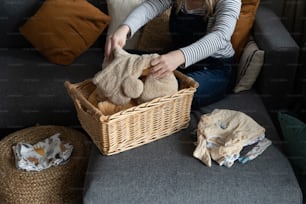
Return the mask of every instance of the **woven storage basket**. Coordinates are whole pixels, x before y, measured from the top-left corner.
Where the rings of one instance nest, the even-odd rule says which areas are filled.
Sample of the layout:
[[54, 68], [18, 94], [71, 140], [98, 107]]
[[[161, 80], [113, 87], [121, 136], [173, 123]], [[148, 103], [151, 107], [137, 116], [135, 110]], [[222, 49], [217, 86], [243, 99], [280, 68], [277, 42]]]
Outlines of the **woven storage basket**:
[[73, 84], [65, 81], [65, 86], [75, 105], [80, 123], [90, 136], [95, 144], [99, 149], [102, 154], [107, 155], [115, 154], [156, 140], [172, 134], [188, 126], [190, 118], [190, 110], [193, 96], [199, 84], [191, 78], [175, 70], [175, 75], [179, 82], [179, 91], [173, 95], [157, 98], [149, 102], [144, 103], [108, 116], [102, 114], [101, 111], [87, 100], [90, 94], [94, 91], [96, 87], [90, 79], [79, 83]]
[[[1, 152], [0, 157], [0, 203], [13, 204], [22, 204], [26, 203], [33, 204], [69, 203], [73, 204], [82, 202], [82, 191], [85, 173], [86, 171], [89, 152], [89, 146], [90, 142], [84, 134], [72, 129], [59, 126], [37, 126], [18, 131], [7, 136], [0, 141], [0, 148]], [[14, 154], [12, 148], [13, 145], [19, 142], [34, 144], [56, 133], [61, 133], [60, 139], [71, 144], [72, 144], [74, 148], [70, 159], [66, 164], [49, 168], [38, 172], [27, 172], [16, 168]]]

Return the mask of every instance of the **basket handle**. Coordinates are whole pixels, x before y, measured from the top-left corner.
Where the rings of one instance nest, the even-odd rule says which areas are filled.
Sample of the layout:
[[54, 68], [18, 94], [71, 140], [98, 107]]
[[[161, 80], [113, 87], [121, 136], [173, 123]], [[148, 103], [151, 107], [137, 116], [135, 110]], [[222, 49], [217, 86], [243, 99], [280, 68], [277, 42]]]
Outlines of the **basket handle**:
[[83, 111], [88, 113], [92, 115], [99, 121], [103, 118], [104, 118], [101, 112], [95, 107], [82, 95], [78, 92], [77, 91], [77, 85], [73, 84], [72, 85], [69, 81], [65, 81], [64, 84], [68, 92], [68, 93], [75, 103], [77, 107]]

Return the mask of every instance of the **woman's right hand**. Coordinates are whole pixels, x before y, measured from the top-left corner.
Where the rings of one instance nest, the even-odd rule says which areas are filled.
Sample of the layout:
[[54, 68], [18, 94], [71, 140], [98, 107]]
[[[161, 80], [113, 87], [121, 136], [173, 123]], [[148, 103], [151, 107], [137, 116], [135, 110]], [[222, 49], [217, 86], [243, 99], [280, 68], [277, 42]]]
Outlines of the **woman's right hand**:
[[105, 47], [105, 60], [109, 62], [111, 59], [112, 61], [112, 52], [114, 49], [115, 48], [119, 46], [121, 48], [125, 46], [127, 38], [128, 33], [130, 32], [130, 28], [126, 25], [122, 25], [112, 34], [107, 36]]

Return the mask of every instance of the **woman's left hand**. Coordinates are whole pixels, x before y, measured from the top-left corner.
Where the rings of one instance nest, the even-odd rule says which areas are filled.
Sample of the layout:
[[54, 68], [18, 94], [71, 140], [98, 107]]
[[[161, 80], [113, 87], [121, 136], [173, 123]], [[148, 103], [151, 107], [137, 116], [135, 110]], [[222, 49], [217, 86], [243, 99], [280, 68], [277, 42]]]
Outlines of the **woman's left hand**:
[[181, 50], [174, 50], [176, 51], [172, 51], [166, 54], [161, 55], [151, 61], [151, 73], [153, 76], [153, 77], [158, 79], [163, 77], [167, 75], [170, 72], [174, 71], [179, 66], [185, 63], [185, 59], [184, 55]]

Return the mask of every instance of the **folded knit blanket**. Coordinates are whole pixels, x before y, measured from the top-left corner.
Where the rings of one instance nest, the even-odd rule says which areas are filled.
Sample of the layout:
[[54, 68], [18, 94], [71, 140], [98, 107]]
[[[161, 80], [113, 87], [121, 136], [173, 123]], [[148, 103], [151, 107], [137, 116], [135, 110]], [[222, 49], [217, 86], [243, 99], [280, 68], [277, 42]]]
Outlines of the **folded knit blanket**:
[[211, 160], [215, 161], [220, 165], [231, 167], [236, 160], [240, 158], [240, 152], [245, 147], [257, 143], [251, 151], [239, 160], [244, 163], [253, 159], [263, 152], [271, 143], [271, 141], [265, 138], [265, 129], [250, 117], [242, 112], [223, 109], [215, 109], [213, 112], [202, 115], [197, 127], [197, 146], [193, 154], [194, 157], [199, 159], [205, 164], [210, 167], [212, 165]]
[[151, 60], [159, 56], [158, 54], [144, 54], [140, 55], [136, 54], [131, 54], [119, 47], [116, 47], [113, 52], [114, 58], [109, 64], [105, 64], [102, 70], [93, 76], [93, 82], [97, 87], [97, 94], [102, 101], [108, 100], [117, 105], [124, 105], [129, 103], [133, 99], [137, 99], [138, 103], [146, 102], [159, 97], [173, 94], [178, 91], [178, 82], [173, 72], [170, 72], [165, 76], [159, 79], [154, 78], [150, 73], [151, 64]]

